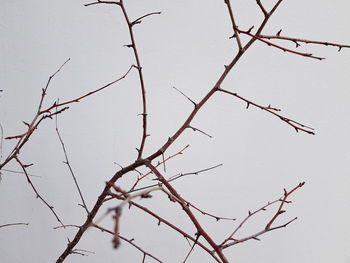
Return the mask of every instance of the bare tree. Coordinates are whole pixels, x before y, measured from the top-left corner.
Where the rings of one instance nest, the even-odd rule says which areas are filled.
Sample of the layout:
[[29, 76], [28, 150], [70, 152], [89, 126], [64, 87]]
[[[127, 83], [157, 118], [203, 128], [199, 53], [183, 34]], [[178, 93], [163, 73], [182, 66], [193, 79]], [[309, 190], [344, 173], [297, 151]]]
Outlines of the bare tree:
[[[181, 146], [176, 144], [184, 133], [188, 131], [196, 132], [195, 136], [203, 136], [209, 139], [213, 137], [210, 132], [194, 124], [197, 116], [214, 96], [221, 95], [243, 102], [246, 109], [259, 109], [296, 132], [307, 135], [315, 135], [314, 128], [283, 113], [282, 109], [271, 104], [263, 104], [241, 94], [228, 82], [229, 76], [254, 45], [264, 45], [267, 49], [310, 60], [321, 61], [324, 57], [302, 49], [305, 44], [325, 47], [336, 47], [338, 51], [350, 46], [342, 44], [286, 35], [282, 29], [272, 33], [265, 32], [272, 18], [285, 1], [277, 0], [271, 6], [259, 0], [255, 1], [256, 9], [260, 11], [259, 22], [246, 28], [241, 24], [233, 1], [228, 0], [222, 1], [226, 9], [225, 19], [230, 22], [231, 35], [221, 37], [231, 44], [233, 52], [227, 55], [227, 61], [211, 87], [206, 87], [205, 95], [199, 99], [195, 99], [180, 87], [173, 87], [173, 91], [185, 99], [193, 108], [173, 133], [162, 135], [168, 138], [159, 146], [150, 141], [151, 130], [162, 129], [162, 124], [156, 124], [150, 129], [150, 118], [148, 89], [145, 79], [146, 74], [142, 62], [142, 43], [138, 43], [136, 28], [145, 21], [151, 19], [161, 19], [162, 13], [157, 10], [134, 17], [128, 7], [128, 1], [98, 1], [85, 4], [86, 8], [94, 10], [98, 8], [114, 8], [119, 10], [117, 24], [126, 27], [128, 34], [124, 48], [132, 50], [133, 62], [126, 66], [126, 70], [115, 79], [99, 87], [69, 99], [58, 99], [50, 103], [47, 99], [52, 83], [64, 70], [70, 59], [66, 60], [48, 79], [46, 85], [41, 90], [41, 96], [33, 118], [29, 121], [23, 122], [26, 127], [25, 131], [14, 135], [5, 134], [1, 126], [1, 153], [4, 143], [12, 142], [12, 149], [7, 153], [2, 153], [0, 167], [2, 176], [15, 172], [24, 176], [38, 200], [44, 204], [58, 222], [57, 231], [69, 228], [76, 229], [73, 237], [69, 238], [67, 245], [62, 244], [62, 250], [55, 262], [64, 262], [71, 254], [88, 255], [90, 251], [77, 248], [83, 236], [88, 235], [88, 229], [97, 229], [111, 235], [112, 244], [107, 244], [116, 249], [124, 242], [142, 254], [141, 262], [166, 262], [170, 259], [161, 259], [157, 254], [157, 250], [150, 251], [131, 237], [123, 235], [123, 217], [128, 208], [132, 211], [139, 211], [152, 218], [160, 225], [164, 225], [188, 242], [188, 249], [177, 262], [188, 262], [195, 248], [204, 251], [213, 262], [234, 262], [224, 253], [238, 244], [251, 240], [260, 240], [262, 236], [272, 231], [287, 227], [298, 218], [294, 216], [283, 217], [291, 202], [291, 196], [304, 185], [303, 181], [281, 190], [281, 195], [274, 200], [261, 202], [261, 196], [255, 196], [261, 206], [249, 212], [238, 221], [235, 217], [223, 216], [202, 208], [188, 197], [189, 193], [177, 189], [176, 183], [189, 177], [212, 172], [222, 166], [222, 163], [208, 165], [190, 172], [181, 171], [177, 174], [170, 174], [167, 168], [170, 163], [186, 153], [190, 146], [186, 144]], [[85, 191], [80, 185], [85, 176], [76, 173], [59, 124], [59, 117], [67, 114], [70, 108], [91, 98], [116, 85], [122, 86], [124, 80], [136, 77], [139, 89], [138, 95], [130, 93], [134, 96], [140, 96], [141, 111], [139, 115], [142, 127], [134, 158], [126, 165], [121, 165], [105, 182], [101, 180], [102, 191], [91, 202], [86, 200]], [[53, 205], [45, 197], [46, 193], [38, 189], [30, 169], [35, 161], [27, 157], [22, 157], [22, 152], [28, 145], [31, 139], [46, 121], [52, 121], [55, 125], [56, 136], [62, 151], [64, 160], [80, 200], [79, 204], [84, 211], [82, 224], [66, 223], [65, 215], [58, 213]], [[169, 209], [178, 209], [176, 213], [184, 215], [191, 226], [191, 230], [170, 218], [162, 211], [155, 210], [144, 200], [156, 198], [169, 203]], [[243, 231], [248, 221], [269, 210], [268, 217], [251, 231]], [[225, 224], [225, 233], [218, 236], [202, 222], [209, 218], [214, 225], [230, 223], [230, 228]], [[230, 215], [236, 211], [229, 206], [230, 200], [221, 200]], [[20, 223], [6, 222], [0, 228], [28, 223]], [[103, 222], [108, 219], [112, 221], [112, 227], [104, 226]], [[131, 178], [128, 185], [120, 182], [124, 177]], [[19, 169], [7, 168], [15, 163]], [[214, 185], [210, 193], [216, 195]], [[130, 104], [131, 109], [137, 107]]]

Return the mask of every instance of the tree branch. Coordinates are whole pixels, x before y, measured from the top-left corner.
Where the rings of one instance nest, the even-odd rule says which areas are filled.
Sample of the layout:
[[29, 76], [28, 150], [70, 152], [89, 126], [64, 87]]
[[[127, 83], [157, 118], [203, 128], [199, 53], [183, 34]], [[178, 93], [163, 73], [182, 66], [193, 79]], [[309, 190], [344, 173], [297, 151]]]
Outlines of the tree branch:
[[26, 170], [26, 166], [27, 167], [31, 165], [25, 165], [19, 160], [17, 156], [16, 155], [15, 159], [22, 169], [26, 177], [28, 182], [30, 185], [32, 189], [35, 193], [36, 194], [36, 198], [38, 198], [50, 209], [52, 213], [55, 217], [58, 222], [63, 226], [64, 225], [54, 210], [54, 207], [48, 204], [48, 203], [39, 193], [36, 189], [34, 185], [30, 179], [30, 178]]

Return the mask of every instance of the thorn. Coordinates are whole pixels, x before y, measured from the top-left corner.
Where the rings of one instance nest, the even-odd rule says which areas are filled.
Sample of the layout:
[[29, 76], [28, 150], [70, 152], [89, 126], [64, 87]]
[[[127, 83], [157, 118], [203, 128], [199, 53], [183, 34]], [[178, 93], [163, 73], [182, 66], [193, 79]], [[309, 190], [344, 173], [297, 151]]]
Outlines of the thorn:
[[282, 31], [282, 29], [281, 29], [277, 32], [276, 36], [280, 36], [280, 35]]
[[247, 32], [249, 34], [252, 32], [250, 31], [254, 28], [254, 24], [253, 26], [251, 26]]
[[28, 127], [30, 127], [30, 124], [24, 121], [21, 121]]
[[141, 198], [146, 198], [144, 199], [151, 198], [152, 198], [152, 195], [149, 193], [145, 193], [141, 195]]

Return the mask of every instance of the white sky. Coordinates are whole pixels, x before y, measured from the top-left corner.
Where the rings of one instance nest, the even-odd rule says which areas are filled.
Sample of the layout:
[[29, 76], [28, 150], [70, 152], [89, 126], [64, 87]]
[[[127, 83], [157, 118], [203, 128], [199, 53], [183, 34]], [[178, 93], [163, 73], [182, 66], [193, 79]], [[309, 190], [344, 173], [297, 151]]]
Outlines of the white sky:
[[[283, 115], [311, 126], [317, 131], [315, 136], [295, 132], [292, 128], [266, 112], [252, 108], [246, 110], [243, 102], [223, 94], [215, 95], [193, 121], [193, 126], [213, 135], [212, 139], [189, 130], [168, 151], [169, 156], [190, 143], [186, 153], [168, 162], [166, 176], [199, 170], [221, 163], [222, 167], [207, 173], [182, 179], [173, 184], [183, 197], [206, 211], [218, 215], [243, 219], [247, 213], [279, 197], [285, 188], [290, 189], [303, 180], [307, 184], [294, 194], [280, 223], [298, 216], [298, 220], [286, 228], [261, 237], [261, 242], [251, 241], [226, 250], [225, 254], [232, 262], [337, 263], [350, 262], [350, 205], [349, 180], [350, 132], [349, 80], [350, 49], [337, 52], [337, 48], [305, 45], [300, 50], [328, 58], [322, 62], [293, 55], [256, 43], [241, 60], [223, 84], [223, 88], [233, 91], [255, 102], [283, 109]], [[130, 43], [120, 8], [109, 6], [82, 6], [88, 2], [62, 0], [50, 1], [29, 0], [25, 1], [2, 1], [0, 12], [0, 90], [0, 121], [6, 137], [24, 132], [23, 121], [31, 121], [47, 79], [68, 57], [72, 59], [52, 81], [45, 106], [49, 106], [58, 98], [62, 101], [74, 98], [99, 87], [123, 75], [133, 62], [132, 51], [122, 46]], [[125, 1], [132, 19], [153, 11], [162, 11], [162, 15], [146, 18], [135, 30], [149, 101], [149, 137], [145, 151], [147, 155], [159, 148], [176, 130], [191, 110], [193, 105], [171, 87], [176, 87], [196, 101], [200, 100], [212, 86], [234, 55], [236, 44], [228, 39], [232, 32], [224, 1], [131, 1]], [[67, 147], [70, 160], [89, 207], [93, 205], [105, 182], [119, 168], [114, 162], [124, 166], [134, 161], [141, 134], [141, 106], [136, 70], [124, 80], [97, 95], [73, 105], [59, 117], [59, 128]], [[73, 236], [75, 229], [52, 230], [58, 225], [50, 211], [37, 199], [22, 175], [3, 172], [0, 188], [0, 225], [12, 222], [29, 222], [30, 226], [19, 226], [0, 229], [0, 262], [54, 262]], [[28, 170], [37, 177], [31, 178], [39, 191], [56, 210], [65, 224], [81, 224], [85, 219], [84, 210], [78, 207], [79, 197], [66, 167], [62, 162], [64, 158], [55, 130], [55, 121], [45, 121], [20, 154], [22, 162], [36, 164]], [[348, 1], [311, 1], [284, 1], [265, 29], [265, 34], [275, 34], [281, 27], [283, 35], [350, 44]], [[156, 220], [132, 208], [123, 214], [120, 232], [165, 262], [182, 262], [189, 249], [188, 243], [177, 233], [171, 231], [163, 224], [157, 226]], [[142, 254], [125, 243], [116, 251], [112, 249], [111, 236], [90, 229], [77, 247], [96, 253], [86, 257], [71, 255], [65, 262], [142, 262]], [[192, 234], [196, 233], [180, 209], [160, 193], [155, 193], [153, 199], [140, 201]], [[232, 1], [239, 27], [246, 30], [263, 19], [254, 0]], [[219, 222], [206, 218], [201, 218], [203, 224], [217, 241], [226, 237], [237, 223]], [[245, 227], [239, 237], [263, 228], [266, 217], [260, 215]], [[210, 258], [197, 247], [188, 262], [212, 262]], [[122, 178], [119, 185], [127, 190], [136, 178], [134, 174]], [[2, 158], [8, 153], [13, 142], [3, 141]], [[101, 224], [111, 229], [111, 220], [105, 219]], [[5, 168], [20, 170], [14, 162]], [[101, 212], [119, 203], [112, 201]], [[264, 1], [270, 6], [274, 1]]]

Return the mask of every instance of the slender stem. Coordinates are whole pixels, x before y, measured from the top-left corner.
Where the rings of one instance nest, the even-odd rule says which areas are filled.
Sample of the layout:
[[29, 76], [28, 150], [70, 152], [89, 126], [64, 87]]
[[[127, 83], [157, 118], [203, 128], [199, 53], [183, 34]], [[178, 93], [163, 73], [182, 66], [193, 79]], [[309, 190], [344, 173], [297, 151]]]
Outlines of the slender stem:
[[198, 234], [204, 237], [205, 239], [210, 245], [218, 255], [222, 262], [227, 263], [228, 263], [228, 261], [220, 248], [209, 235], [203, 228], [195, 216], [189, 208], [188, 202], [184, 200], [178, 193], [162, 175], [157, 169], [157, 168], [150, 163], [151, 162], [146, 162], [146, 164], [158, 178], [165, 186], [175, 198], [176, 201], [181, 205], [183, 209], [190, 219], [196, 228], [198, 232]]
[[233, 10], [231, 5], [230, 0], [225, 0], [225, 2], [227, 6], [229, 13], [234, 33], [234, 37], [236, 40], [238, 47], [239, 50], [242, 50], [242, 45], [238, 30], [237, 31], [238, 27], [235, 21], [235, 19], [233, 14]]
[[[134, 55], [136, 62], [136, 67], [138, 71], [142, 97], [142, 107], [143, 111], [141, 115], [142, 115], [143, 131], [142, 137], [140, 145], [138, 149], [138, 154], [137, 159], [141, 159], [142, 157], [143, 152], [147, 136], [148, 136], [147, 131], [147, 102], [146, 91], [142, 69], [142, 68], [137, 48], [133, 30], [133, 26], [136, 24], [132, 22], [130, 22], [123, 0], [121, 0], [119, 6], [121, 7], [123, 14], [128, 26], [130, 39], [131, 39], [131, 43], [130, 47], [133, 49]], [[140, 20], [135, 20], [138, 21]]]

